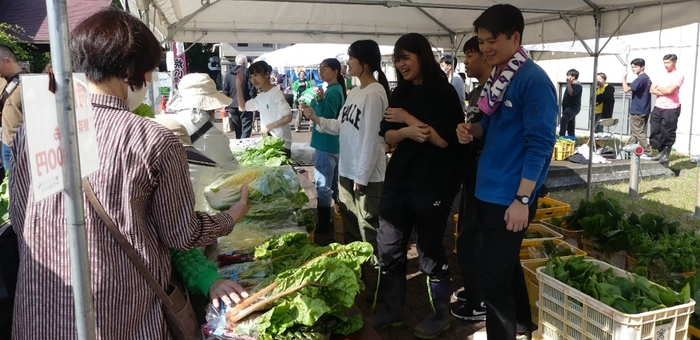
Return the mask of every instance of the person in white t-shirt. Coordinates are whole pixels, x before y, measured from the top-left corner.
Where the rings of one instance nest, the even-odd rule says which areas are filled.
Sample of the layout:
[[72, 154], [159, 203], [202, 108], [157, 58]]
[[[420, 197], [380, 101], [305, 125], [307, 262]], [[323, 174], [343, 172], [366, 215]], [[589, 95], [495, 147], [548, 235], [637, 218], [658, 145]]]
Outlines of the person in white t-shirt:
[[[371, 40], [360, 40], [351, 44], [348, 50], [349, 59], [348, 63], [350, 76], [359, 78], [361, 85], [351, 90], [337, 119], [330, 119], [318, 117], [311, 108], [305, 108], [303, 113], [316, 124], [316, 128], [319, 132], [338, 135], [340, 141], [339, 164], [339, 206], [344, 228], [344, 242], [349, 243], [355, 241], [369, 242], [374, 248], [375, 256], [377, 252], [376, 240], [379, 221], [378, 216], [379, 202], [383, 186], [386, 167], [385, 143], [379, 132], [384, 110], [388, 107], [389, 88], [387, 79], [380, 66], [381, 56], [377, 43]], [[378, 81], [373, 73], [378, 72]], [[377, 264], [376, 255], [372, 261]]]
[[253, 85], [262, 91], [258, 96], [248, 101], [243, 100], [243, 94], [240, 90], [243, 80], [242, 73], [237, 77], [236, 84], [239, 89], [237, 92], [240, 111], [253, 111], [258, 110], [260, 113], [260, 134], [264, 136], [268, 134], [285, 140], [285, 152], [291, 160], [291, 142], [292, 144], [291, 130], [289, 124], [292, 120], [291, 109], [282, 92], [269, 81], [271, 71], [271, 67], [264, 61], [259, 61], [254, 63], [249, 67], [248, 72], [249, 77]]

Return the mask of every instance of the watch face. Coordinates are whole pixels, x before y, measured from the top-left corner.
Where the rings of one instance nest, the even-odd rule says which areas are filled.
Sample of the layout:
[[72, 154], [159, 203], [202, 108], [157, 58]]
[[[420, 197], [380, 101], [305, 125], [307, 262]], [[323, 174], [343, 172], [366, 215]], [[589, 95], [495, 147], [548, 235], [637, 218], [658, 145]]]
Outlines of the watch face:
[[523, 204], [529, 204], [529, 197], [525, 196], [521, 198], [521, 200]]

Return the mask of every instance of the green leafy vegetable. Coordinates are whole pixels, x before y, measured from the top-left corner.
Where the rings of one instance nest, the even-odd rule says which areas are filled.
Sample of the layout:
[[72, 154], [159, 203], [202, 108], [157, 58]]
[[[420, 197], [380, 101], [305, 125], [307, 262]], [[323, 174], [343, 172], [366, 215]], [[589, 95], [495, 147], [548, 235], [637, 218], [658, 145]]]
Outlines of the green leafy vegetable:
[[286, 155], [284, 148], [284, 140], [281, 138], [269, 136], [264, 136], [262, 140], [253, 146], [246, 148], [241, 154], [237, 155], [237, 159], [240, 165], [245, 166], [273, 166], [293, 165], [292, 161]]

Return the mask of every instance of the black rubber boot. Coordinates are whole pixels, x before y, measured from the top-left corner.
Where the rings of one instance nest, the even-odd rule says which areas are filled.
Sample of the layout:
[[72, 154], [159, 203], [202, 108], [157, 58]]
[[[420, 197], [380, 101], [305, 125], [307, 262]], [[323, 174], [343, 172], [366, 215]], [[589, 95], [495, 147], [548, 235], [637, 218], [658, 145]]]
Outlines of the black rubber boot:
[[413, 331], [414, 336], [421, 339], [435, 339], [443, 332], [450, 328], [450, 314], [449, 310], [450, 296], [450, 292], [449, 279], [432, 279], [428, 278], [429, 293], [433, 309], [433, 313], [417, 325]]
[[314, 239], [315, 243], [321, 246], [326, 246], [334, 242], [334, 236], [333, 232], [330, 227], [331, 209], [330, 207], [317, 207], [317, 212], [318, 220], [316, 225], [316, 229], [314, 233]]
[[668, 163], [669, 161], [670, 151], [672, 151], [668, 147], [663, 150], [665, 151], [658, 160], [659, 163]]
[[658, 154], [650, 159], [650, 160], [654, 161], [658, 161], [662, 158], [665, 153], [667, 149], [668, 148], [662, 148], [664, 149], [660, 149]]
[[368, 319], [370, 323], [375, 330], [379, 330], [389, 326], [396, 327], [401, 325], [403, 321], [403, 317], [402, 310], [405, 304], [406, 298], [406, 278], [405, 274], [391, 275], [380, 273], [378, 281], [379, 290], [378, 294], [382, 296], [384, 302], [382, 312]]

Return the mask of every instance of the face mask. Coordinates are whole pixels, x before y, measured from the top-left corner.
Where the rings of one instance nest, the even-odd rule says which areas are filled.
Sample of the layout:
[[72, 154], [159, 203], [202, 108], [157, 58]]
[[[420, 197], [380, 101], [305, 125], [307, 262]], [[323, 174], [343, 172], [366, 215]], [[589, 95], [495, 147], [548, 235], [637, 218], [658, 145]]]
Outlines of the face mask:
[[127, 86], [127, 97], [125, 101], [130, 111], [134, 111], [138, 106], [142, 104], [146, 96], [149, 85], [150, 87], [150, 82], [146, 82], [146, 84], [139, 89], [134, 91], [131, 86]]

